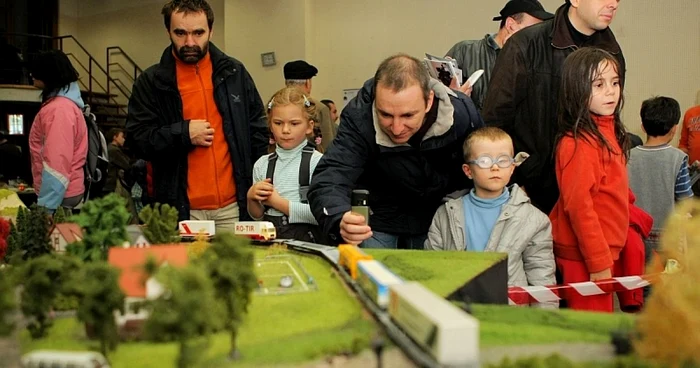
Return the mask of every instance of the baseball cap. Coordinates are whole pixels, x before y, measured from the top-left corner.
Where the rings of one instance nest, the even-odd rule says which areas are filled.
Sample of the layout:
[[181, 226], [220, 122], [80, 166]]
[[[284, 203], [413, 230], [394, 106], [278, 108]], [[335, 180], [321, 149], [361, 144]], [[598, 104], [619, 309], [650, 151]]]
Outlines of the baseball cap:
[[539, 1], [535, 0], [509, 0], [500, 12], [500, 16], [494, 17], [493, 21], [500, 21], [516, 14], [521, 13], [526, 13], [540, 20], [547, 20], [553, 18], [553, 14], [546, 11]]
[[284, 78], [287, 80], [303, 80], [310, 79], [318, 74], [318, 69], [312, 65], [303, 60], [297, 60], [286, 63], [283, 70], [284, 74]]

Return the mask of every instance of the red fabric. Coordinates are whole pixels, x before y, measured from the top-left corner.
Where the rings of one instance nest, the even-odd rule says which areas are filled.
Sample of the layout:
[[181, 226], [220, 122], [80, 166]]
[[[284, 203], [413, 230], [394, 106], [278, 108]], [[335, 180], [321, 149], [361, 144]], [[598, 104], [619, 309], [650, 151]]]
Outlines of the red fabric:
[[[636, 198], [630, 189], [629, 196], [630, 214], [628, 232], [626, 244], [620, 254], [619, 260], [616, 264], [615, 274], [618, 276], [635, 276], [644, 274], [645, 264], [645, 246], [643, 240], [649, 236], [653, 225], [653, 218], [647, 213], [640, 208], [634, 205]], [[644, 301], [643, 296], [643, 288], [617, 293], [621, 309], [626, 312], [639, 312], [643, 306]]]
[[[613, 294], [609, 293], [591, 296], [581, 296], [573, 292], [566, 300], [569, 308], [576, 310], [613, 313]], [[565, 259], [559, 257], [555, 257], [557, 267], [562, 277], [562, 283], [566, 284], [579, 282], [590, 281], [590, 276], [585, 262]], [[613, 267], [614, 273], [617, 267]], [[618, 276], [613, 273], [613, 277]]]
[[612, 267], [625, 243], [629, 226], [628, 183], [626, 164], [615, 136], [613, 116], [594, 116], [599, 129], [613, 150], [610, 154], [605, 147], [601, 146], [595, 137], [580, 136], [576, 139], [569, 136], [563, 138], [557, 148], [555, 169], [560, 191], [560, 197], [550, 215], [555, 257], [584, 263], [587, 269], [586, 274], [602, 271]]
[[700, 159], [700, 104], [687, 110], [684, 116], [679, 144], [679, 148], [686, 151], [689, 156], [689, 163], [691, 164], [695, 161]]
[[5, 218], [0, 218], [0, 260], [4, 259], [7, 249], [7, 239], [9, 235], [10, 229], [10, 225], [9, 221], [4, 219]]
[[150, 198], [154, 198], [155, 197], [155, 193], [153, 181], [153, 167], [151, 162], [147, 162], [146, 168], [147, 168], [146, 180], [148, 197]]

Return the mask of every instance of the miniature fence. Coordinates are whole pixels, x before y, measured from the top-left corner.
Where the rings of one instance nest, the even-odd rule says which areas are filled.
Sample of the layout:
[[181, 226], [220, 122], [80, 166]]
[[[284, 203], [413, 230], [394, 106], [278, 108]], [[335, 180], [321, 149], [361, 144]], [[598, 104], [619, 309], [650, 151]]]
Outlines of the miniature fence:
[[648, 275], [619, 277], [592, 282], [592, 281], [549, 286], [508, 287], [509, 305], [521, 305], [533, 303], [551, 302], [555, 302], [575, 296], [588, 296], [633, 290], [647, 286], [655, 282], [662, 273]]

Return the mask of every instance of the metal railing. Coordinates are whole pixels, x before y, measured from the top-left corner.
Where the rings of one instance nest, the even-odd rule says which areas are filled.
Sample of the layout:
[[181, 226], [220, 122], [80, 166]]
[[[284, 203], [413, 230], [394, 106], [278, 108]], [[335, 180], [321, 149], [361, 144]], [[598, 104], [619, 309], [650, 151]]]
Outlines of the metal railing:
[[[25, 55], [54, 48], [64, 51], [81, 75], [87, 74], [87, 81], [80, 77], [79, 83], [91, 99], [98, 96], [108, 102], [104, 105], [112, 108], [104, 109], [103, 114], [115, 119], [121, 119], [127, 112], [123, 103], [131, 97], [131, 86], [138, 75], [144, 71], [118, 46], [111, 46], [106, 49], [107, 61], [107, 68], [103, 67], [89, 51], [72, 35], [56, 36], [50, 36], [20, 33], [0, 33], [0, 39], [7, 39], [11, 37], [23, 39], [27, 42], [18, 42], [26, 46], [24, 50], [20, 49]], [[112, 54], [120, 53], [129, 64], [129, 69], [133, 69], [133, 76], [121, 64], [111, 62]], [[126, 83], [119, 78], [113, 78], [109, 70], [116, 65], [128, 79]], [[31, 84], [31, 80], [25, 76], [29, 74], [23, 71], [24, 76], [20, 79], [22, 84]], [[78, 49], [71, 49], [75, 52], [65, 52], [69, 42]]]
[[[117, 67], [119, 71], [129, 79], [129, 83], [133, 86], [133, 84], [136, 79], [143, 71], [133, 59], [119, 46], [110, 46], [106, 48], [106, 58], [108, 79], [118, 87], [126, 88], [129, 92], [128, 96], [130, 97], [131, 93], [131, 88], [118, 78], [111, 77], [112, 67]], [[129, 70], [128, 72], [121, 63], [112, 61], [114, 57], [118, 55], [125, 59], [129, 69], [134, 71], [131, 75]], [[107, 91], [109, 91], [111, 83], [108, 82]], [[118, 80], [120, 84], [116, 84]]]

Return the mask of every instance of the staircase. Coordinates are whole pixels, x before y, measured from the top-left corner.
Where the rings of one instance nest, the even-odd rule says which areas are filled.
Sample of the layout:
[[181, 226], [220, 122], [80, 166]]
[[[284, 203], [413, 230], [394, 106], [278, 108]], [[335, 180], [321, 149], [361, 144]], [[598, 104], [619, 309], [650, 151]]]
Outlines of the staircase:
[[[74, 36], [70, 35], [55, 37], [29, 34], [7, 33], [0, 33], [0, 37], [31, 40], [35, 44], [40, 43], [44, 49], [55, 48], [62, 50], [68, 57], [80, 75], [78, 82], [81, 88], [81, 94], [84, 102], [90, 106], [91, 112], [95, 115], [99, 128], [105, 132], [111, 128], [118, 127], [124, 128], [127, 115], [127, 106], [135, 79], [141, 74], [142, 70], [125, 51], [118, 46], [111, 46], [106, 49], [106, 67], [100, 64]], [[24, 78], [24, 82], [31, 84], [29, 78]]]

